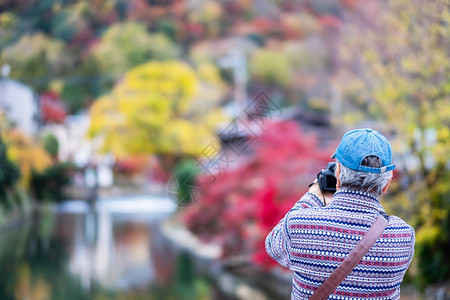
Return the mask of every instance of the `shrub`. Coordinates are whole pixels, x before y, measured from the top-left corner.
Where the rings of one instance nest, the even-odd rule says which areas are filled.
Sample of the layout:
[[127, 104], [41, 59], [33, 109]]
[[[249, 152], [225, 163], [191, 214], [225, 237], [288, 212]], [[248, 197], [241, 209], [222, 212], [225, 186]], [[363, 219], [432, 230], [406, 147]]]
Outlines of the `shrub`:
[[46, 202], [50, 201], [59, 202], [65, 199], [63, 192], [64, 188], [70, 183], [70, 176], [71, 170], [75, 167], [70, 163], [58, 163], [47, 168], [41, 172], [34, 170], [32, 172], [31, 185], [30, 183], [31, 190], [35, 198], [40, 202]]

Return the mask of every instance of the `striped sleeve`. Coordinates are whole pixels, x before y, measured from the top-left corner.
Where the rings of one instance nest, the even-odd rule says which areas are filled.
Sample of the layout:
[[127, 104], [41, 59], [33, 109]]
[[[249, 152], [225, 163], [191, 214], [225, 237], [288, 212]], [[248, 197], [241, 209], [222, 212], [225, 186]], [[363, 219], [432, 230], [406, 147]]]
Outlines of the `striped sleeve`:
[[320, 199], [314, 194], [308, 192], [299, 200], [296, 203], [290, 211], [286, 214], [284, 218], [280, 220], [278, 224], [273, 228], [266, 238], [265, 243], [266, 252], [276, 261], [283, 266], [289, 268], [290, 264], [290, 257], [289, 259], [290, 248], [289, 223], [289, 217], [291, 213], [296, 210], [312, 208], [317, 208], [322, 206]]
[[301, 199], [297, 201], [292, 210], [300, 208], [319, 208], [323, 206], [323, 200], [319, 199], [319, 197], [311, 192], [307, 192]]
[[410, 248], [411, 248], [409, 260], [407, 265], [407, 269], [408, 268], [411, 262], [414, 255], [415, 249], [415, 232], [414, 228], [410, 226], [411, 238], [411, 242]]

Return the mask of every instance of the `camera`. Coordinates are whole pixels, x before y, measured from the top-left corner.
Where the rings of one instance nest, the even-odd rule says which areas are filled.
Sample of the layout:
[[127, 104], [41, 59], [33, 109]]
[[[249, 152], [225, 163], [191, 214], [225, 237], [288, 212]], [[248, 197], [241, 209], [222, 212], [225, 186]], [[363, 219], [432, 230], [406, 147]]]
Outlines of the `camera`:
[[327, 165], [326, 169], [321, 170], [317, 175], [317, 180], [319, 184], [320, 190], [323, 192], [330, 192], [334, 193], [336, 192], [336, 188], [337, 180], [335, 176], [336, 164], [336, 162], [329, 162]]

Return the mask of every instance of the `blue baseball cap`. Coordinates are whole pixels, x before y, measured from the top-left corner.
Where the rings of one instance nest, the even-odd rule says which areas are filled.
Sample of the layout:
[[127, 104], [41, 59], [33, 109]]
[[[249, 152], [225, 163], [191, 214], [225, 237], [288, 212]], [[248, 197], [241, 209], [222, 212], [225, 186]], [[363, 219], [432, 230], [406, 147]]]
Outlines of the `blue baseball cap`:
[[[391, 164], [392, 157], [392, 153], [390, 145], [386, 138], [378, 132], [369, 128], [363, 129], [356, 129], [345, 133], [340, 143], [332, 157], [333, 160], [335, 158], [344, 166], [353, 170], [375, 173], [383, 173], [395, 169], [395, 164]], [[376, 156], [381, 160], [382, 164], [380, 168], [374, 168], [360, 165], [366, 156]]]

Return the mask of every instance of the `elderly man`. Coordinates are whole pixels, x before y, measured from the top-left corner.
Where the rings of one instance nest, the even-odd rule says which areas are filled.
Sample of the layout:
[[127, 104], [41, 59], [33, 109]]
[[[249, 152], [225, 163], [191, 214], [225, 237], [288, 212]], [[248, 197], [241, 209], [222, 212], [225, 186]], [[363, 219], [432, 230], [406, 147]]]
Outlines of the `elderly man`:
[[316, 180], [311, 186], [309, 190], [274, 228], [266, 239], [266, 252], [280, 264], [294, 271], [292, 283], [292, 299], [309, 299], [322, 284], [334, 271], [363, 238], [382, 212], [387, 221], [379, 235], [373, 239], [374, 243], [360, 260], [356, 261], [356, 265], [331, 292], [327, 299], [399, 299], [401, 282], [414, 254], [415, 233], [413, 228], [397, 216], [386, 216], [378, 198], [387, 191], [392, 178], [392, 171], [395, 167], [391, 162], [391, 147], [385, 137], [378, 132], [370, 129], [358, 129], [347, 132], [332, 157], [337, 160], [335, 174], [337, 181], [336, 192], [333, 196], [321, 192]]

